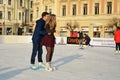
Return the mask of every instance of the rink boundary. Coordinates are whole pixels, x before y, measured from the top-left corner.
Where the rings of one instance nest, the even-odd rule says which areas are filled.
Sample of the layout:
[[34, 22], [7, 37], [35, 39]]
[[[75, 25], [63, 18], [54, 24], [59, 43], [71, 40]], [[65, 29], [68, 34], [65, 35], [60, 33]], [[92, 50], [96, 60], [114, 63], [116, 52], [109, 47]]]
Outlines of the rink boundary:
[[[4, 35], [0, 36], [0, 42], [1, 44], [4, 43], [2, 44], [6, 43], [10, 44], [10, 43], [14, 44], [12, 43], [32, 43], [32, 39], [31, 41], [32, 37], [33, 36], [25, 36], [11, 35]], [[98, 47], [115, 47], [115, 43], [113, 38], [91, 38], [91, 42], [89, 43], [93, 46]], [[56, 44], [59, 45], [72, 45], [77, 46], [78, 44], [79, 43], [75, 44], [67, 44], [67, 37], [56, 37]]]

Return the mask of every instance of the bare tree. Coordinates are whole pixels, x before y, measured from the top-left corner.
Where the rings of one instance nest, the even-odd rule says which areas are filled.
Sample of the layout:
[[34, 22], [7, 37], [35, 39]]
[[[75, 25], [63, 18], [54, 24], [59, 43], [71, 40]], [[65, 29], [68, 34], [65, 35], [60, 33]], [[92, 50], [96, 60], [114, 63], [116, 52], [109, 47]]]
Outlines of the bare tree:
[[112, 18], [114, 19], [110, 20], [108, 25], [111, 26], [115, 26], [116, 28], [119, 24], [120, 26], [120, 18]]
[[118, 25], [119, 27], [120, 23], [120, 18], [114, 18], [109, 21], [108, 26], [113, 28], [112, 34], [113, 33], [114, 35], [114, 32], [116, 29]]
[[71, 21], [69, 23], [68, 21], [65, 28], [71, 32], [72, 34], [72, 38], [73, 36], [74, 30], [77, 28], [79, 28], [79, 25], [75, 20], [73, 25]]

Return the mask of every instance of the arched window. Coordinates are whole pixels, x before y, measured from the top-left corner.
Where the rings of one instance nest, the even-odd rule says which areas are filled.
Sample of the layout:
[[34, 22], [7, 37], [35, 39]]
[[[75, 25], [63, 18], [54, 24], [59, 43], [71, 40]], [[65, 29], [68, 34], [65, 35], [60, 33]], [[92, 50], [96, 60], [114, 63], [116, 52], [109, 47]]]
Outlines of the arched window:
[[3, 0], [0, 0], [0, 4], [3, 4]]
[[8, 5], [11, 5], [11, 0], [8, 0]]
[[24, 0], [20, 0], [20, 5], [22, 8], [23, 1]]

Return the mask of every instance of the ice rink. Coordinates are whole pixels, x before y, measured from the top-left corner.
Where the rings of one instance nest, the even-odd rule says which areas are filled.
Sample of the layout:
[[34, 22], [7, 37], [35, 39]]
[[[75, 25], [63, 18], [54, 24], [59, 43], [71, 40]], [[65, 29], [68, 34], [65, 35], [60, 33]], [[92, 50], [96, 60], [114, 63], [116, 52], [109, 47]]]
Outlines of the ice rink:
[[[33, 71], [29, 69], [30, 64], [30, 60], [32, 49], [32, 44], [30, 43], [27, 44], [0, 44], [0, 80], [120, 80], [120, 55], [115, 55], [115, 49], [110, 47], [89, 47], [82, 49], [79, 48], [79, 46], [73, 45], [56, 45], [54, 54], [52, 62], [52, 65], [56, 67], [58, 69], [52, 72], [48, 72], [44, 70], [39, 70]], [[46, 52], [45, 48], [43, 46], [43, 59], [45, 63], [45, 58]], [[37, 61], [37, 57], [36, 60], [36, 66], [38, 65]]]

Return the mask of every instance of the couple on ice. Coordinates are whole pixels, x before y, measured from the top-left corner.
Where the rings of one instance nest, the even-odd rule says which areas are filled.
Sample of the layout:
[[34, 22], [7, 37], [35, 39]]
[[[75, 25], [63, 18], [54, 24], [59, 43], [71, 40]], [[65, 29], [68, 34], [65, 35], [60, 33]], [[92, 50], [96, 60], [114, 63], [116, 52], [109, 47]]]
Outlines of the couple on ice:
[[[36, 21], [36, 25], [33, 36], [32, 35], [33, 50], [32, 48], [31, 62], [30, 69], [35, 70], [38, 68], [38, 69], [42, 69], [43, 68], [47, 71], [53, 71], [54, 69], [55, 68], [51, 66], [52, 57], [53, 55], [55, 42], [55, 38], [54, 34], [56, 26], [56, 15], [54, 14], [50, 14], [46, 12], [43, 12], [42, 14], [42, 18]], [[46, 58], [46, 62], [44, 65], [42, 58], [43, 51], [42, 48], [43, 44], [45, 46], [47, 51]], [[38, 67], [35, 66], [35, 57], [38, 56]]]

